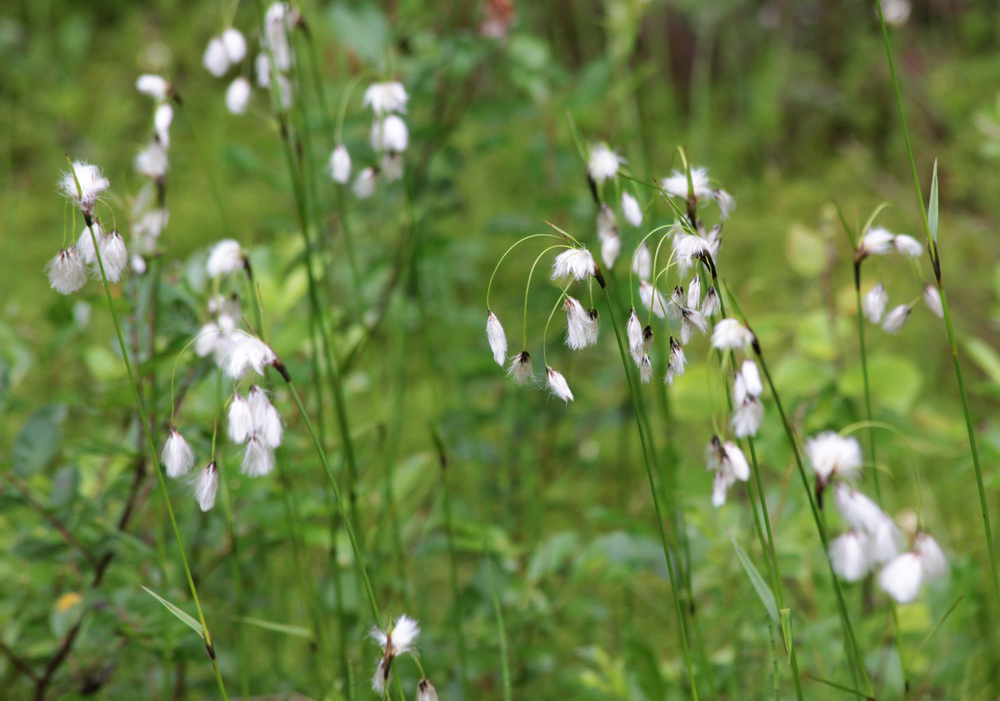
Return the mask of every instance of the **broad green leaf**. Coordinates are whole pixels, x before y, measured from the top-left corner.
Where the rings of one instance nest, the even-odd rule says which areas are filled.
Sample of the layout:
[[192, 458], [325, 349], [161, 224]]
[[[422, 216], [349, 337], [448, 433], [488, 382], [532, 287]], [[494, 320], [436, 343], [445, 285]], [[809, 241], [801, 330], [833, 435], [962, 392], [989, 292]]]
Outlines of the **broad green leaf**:
[[34, 474], [49, 464], [57, 453], [61, 439], [61, 425], [65, 418], [67, 411], [65, 405], [53, 404], [38, 409], [28, 420], [15, 439], [11, 456], [11, 462], [14, 470], [19, 476], [24, 477]]
[[330, 7], [328, 14], [328, 21], [338, 39], [366, 62], [379, 66], [383, 65], [385, 52], [390, 40], [390, 27], [387, 19], [377, 3], [354, 5], [347, 2], [338, 2]]
[[779, 619], [776, 603], [772, 592], [755, 567], [747, 555], [731, 534], [730, 538], [741, 564], [746, 572], [753, 586], [772, 620], [777, 624]]
[[273, 622], [251, 617], [239, 617], [232, 620], [255, 626], [263, 629], [295, 636], [313, 640], [313, 633], [308, 629], [303, 627]]
[[934, 161], [933, 172], [928, 209], [928, 227], [931, 239], [935, 243], [937, 243], [938, 237], [939, 211], [939, 195], [937, 171], [937, 160]]
[[167, 610], [193, 630], [204, 639], [204, 635], [202, 625], [196, 620], [175, 605], [163, 598], [145, 586], [142, 586], [142, 589], [159, 601]]
[[72, 465], [68, 465], [58, 470], [53, 477], [50, 499], [51, 505], [58, 508], [65, 506], [73, 501], [76, 497], [78, 493], [80, 481], [80, 475], [78, 469]]

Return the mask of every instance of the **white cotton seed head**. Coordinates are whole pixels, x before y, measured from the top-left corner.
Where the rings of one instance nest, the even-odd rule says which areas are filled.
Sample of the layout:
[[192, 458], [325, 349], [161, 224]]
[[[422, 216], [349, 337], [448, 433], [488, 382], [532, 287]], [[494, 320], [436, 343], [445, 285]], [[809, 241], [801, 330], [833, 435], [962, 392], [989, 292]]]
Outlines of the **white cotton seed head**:
[[372, 108], [373, 112], [377, 115], [396, 112], [405, 114], [408, 97], [405, 89], [401, 83], [392, 81], [373, 84], [366, 89], [363, 100], [363, 104]]
[[748, 462], [741, 449], [734, 443], [730, 441], [726, 441], [721, 447], [723, 456], [722, 461], [723, 469], [727, 470], [738, 480], [745, 482], [750, 478], [750, 470]]
[[237, 29], [230, 27], [225, 30], [221, 36], [221, 41], [224, 47], [227, 58], [231, 64], [239, 63], [246, 56], [247, 50], [247, 46], [246, 41], [242, 33]]
[[682, 320], [681, 329], [681, 342], [683, 346], [689, 342], [694, 329], [703, 334], [707, 333], [707, 321], [704, 316], [698, 311], [694, 309], [682, 308], [681, 311]]
[[672, 386], [674, 379], [683, 375], [685, 370], [686, 359], [683, 348], [672, 336], [670, 340], [671, 351], [666, 374], [664, 380], [665, 384]]
[[161, 76], [149, 74], [143, 74], [138, 77], [136, 81], [136, 89], [141, 93], [149, 96], [159, 101], [164, 101], [169, 97], [170, 91], [170, 84]]
[[626, 220], [631, 224], [636, 227], [641, 225], [643, 217], [642, 211], [636, 198], [627, 192], [623, 192], [621, 206]]
[[171, 429], [170, 433], [161, 454], [161, 461], [166, 470], [168, 476], [175, 478], [187, 473], [194, 464], [195, 457], [192, 449], [180, 433], [175, 429]]
[[652, 366], [650, 357], [644, 353], [641, 357], [639, 365], [640, 375], [640, 379], [642, 383], [647, 384], [652, 380]]
[[621, 246], [621, 241], [616, 231], [611, 231], [601, 237], [601, 252], [602, 260], [606, 268], [612, 268], [620, 254]]
[[418, 683], [417, 692], [417, 701], [438, 701], [439, 698], [435, 688], [428, 680], [423, 679]]
[[938, 578], [946, 574], [948, 570], [948, 564], [946, 556], [940, 546], [932, 536], [920, 531], [916, 536], [914, 542], [914, 550], [920, 557], [921, 564], [925, 578], [929, 580]]
[[75, 246], [71, 246], [67, 249], [63, 249], [46, 265], [46, 270], [52, 289], [64, 295], [70, 294], [81, 288], [87, 282], [87, 273], [83, 262], [78, 255]]
[[597, 342], [597, 334], [596, 311], [593, 317], [582, 305], [579, 301], [572, 297], [567, 295], [564, 302], [564, 309], [567, 319], [567, 333], [566, 344], [572, 349], [577, 350], [585, 348]]
[[206, 265], [207, 271], [210, 277], [217, 277], [234, 273], [243, 269], [245, 264], [245, 255], [239, 243], [231, 239], [225, 239], [215, 244], [212, 249]]
[[661, 186], [670, 195], [687, 199], [692, 195], [698, 199], [704, 198], [712, 199], [714, 194], [709, 185], [707, 169], [703, 168], [692, 168], [691, 173], [691, 187], [690, 191], [686, 172], [675, 171], [667, 178], [662, 181]]
[[620, 166], [624, 161], [617, 153], [611, 150], [604, 144], [591, 145], [588, 164], [588, 173], [593, 180], [599, 184], [615, 176]]
[[898, 556], [888, 563], [879, 573], [878, 582], [880, 587], [901, 604], [909, 603], [916, 599], [922, 583], [923, 573], [920, 556], [912, 552], [907, 552]]
[[288, 34], [290, 27], [297, 18], [297, 14], [286, 2], [275, 2], [267, 10], [264, 20], [264, 35], [262, 39], [262, 44], [271, 51], [276, 69], [280, 72], [286, 72], [292, 67], [292, 53]]
[[753, 359], [747, 357], [743, 363], [739, 372], [739, 377], [743, 379], [744, 390], [746, 394], [752, 397], [759, 397], [763, 391], [763, 387], [757, 366]]
[[508, 372], [517, 386], [524, 386], [532, 382], [534, 377], [530, 355], [527, 351], [523, 351], [512, 359]]
[[636, 363], [640, 363], [643, 350], [643, 328], [634, 308], [632, 307], [626, 327], [627, 337], [631, 354]]
[[878, 283], [865, 294], [862, 306], [864, 315], [871, 323], [876, 324], [880, 322], [886, 305], [888, 301], [888, 296], [882, 284]]
[[217, 322], [212, 321], [203, 325], [199, 330], [194, 343], [194, 347], [196, 354], [200, 357], [205, 357], [215, 351], [221, 330]]
[[735, 319], [727, 318], [718, 321], [715, 325], [711, 340], [713, 347], [722, 350], [733, 350], [742, 349], [754, 343], [755, 338], [752, 332]]
[[857, 581], [866, 575], [870, 569], [872, 564], [868, 556], [867, 536], [855, 530], [851, 530], [835, 539], [830, 546], [829, 555], [832, 567], [836, 574], [847, 581], [852, 582]]
[[713, 260], [718, 260], [722, 242], [722, 225], [716, 225], [710, 230], [705, 238], [706, 249], [711, 256]]
[[606, 203], [602, 203], [596, 218], [596, 224], [598, 236], [603, 240], [605, 237], [613, 234], [617, 235], [617, 224], [615, 215], [612, 209]]
[[249, 81], [244, 76], [240, 76], [232, 81], [227, 90], [225, 98], [227, 108], [229, 112], [235, 115], [241, 115], [246, 112], [252, 92], [252, 88]]
[[246, 441], [253, 431], [253, 418], [250, 406], [248, 400], [237, 393], [232, 397], [228, 413], [228, 435], [231, 441], [235, 443], [242, 443]]
[[876, 503], [863, 494], [844, 483], [838, 483], [834, 490], [835, 503], [839, 512], [846, 523], [852, 528], [863, 531], [871, 536], [887, 525], [892, 524], [892, 520], [881, 510]]
[[219, 485], [219, 479], [215, 461], [209, 463], [206, 467], [198, 476], [195, 482], [195, 497], [203, 513], [211, 510], [214, 506]]
[[[81, 161], [73, 161], [72, 166], [72, 172], [63, 173], [59, 183], [59, 187], [64, 195], [72, 201], [88, 216], [92, 213], [97, 197], [110, 187], [109, 179], [105, 178], [97, 166]], [[79, 188], [76, 186], [79, 181]]]
[[818, 480], [823, 484], [829, 483], [833, 478], [838, 477], [842, 479], [853, 479], [858, 476], [862, 460], [862, 456], [860, 446], [857, 440], [852, 437], [843, 437], [834, 432], [824, 432], [808, 440], [805, 446], [806, 451]]
[[508, 347], [505, 332], [499, 320], [493, 312], [488, 310], [486, 333], [489, 344], [494, 358], [498, 365], [503, 367], [506, 361]]
[[642, 242], [635, 252], [633, 257], [632, 268], [633, 272], [642, 280], [650, 280], [652, 272], [652, 257], [646, 243]]
[[662, 294], [652, 285], [644, 279], [640, 281], [640, 299], [645, 307], [652, 310], [653, 314], [659, 318], [666, 318], [667, 314], [667, 304]]
[[564, 376], [550, 367], [546, 366], [546, 379], [548, 388], [553, 395], [567, 403], [574, 399], [573, 395]]
[[[113, 230], [99, 241], [99, 249], [105, 275], [110, 282], [117, 283], [128, 268], [129, 262], [129, 255], [123, 238], [117, 230]], [[95, 271], [99, 274], [99, 270]]]
[[720, 304], [718, 294], [714, 286], [708, 289], [702, 302], [701, 311], [703, 315], [707, 318], [714, 316], [719, 310]]
[[908, 319], [912, 308], [910, 305], [900, 305], [895, 307], [887, 314], [885, 319], [882, 324], [883, 330], [889, 333], [896, 333], [901, 329]]
[[675, 235], [673, 241], [674, 256], [680, 269], [681, 275], [686, 275], [691, 266], [711, 253], [707, 240], [699, 236], [685, 233], [678, 231]]
[[692, 309], [699, 309], [701, 305], [701, 283], [700, 276], [696, 275], [691, 280], [688, 287], [686, 302], [686, 306]]
[[861, 259], [869, 255], [882, 255], [889, 252], [893, 249], [893, 241], [895, 237], [892, 233], [885, 229], [880, 227], [876, 227], [865, 232], [859, 244], [856, 254], [856, 259]]
[[362, 170], [356, 178], [353, 187], [353, 192], [358, 199], [365, 199], [369, 197], [374, 193], [377, 182], [377, 173], [373, 168], [369, 167]]
[[407, 151], [409, 134], [405, 121], [397, 115], [392, 114], [382, 118], [376, 118], [372, 126], [370, 138], [373, 149], [380, 152], [385, 151], [400, 153]]
[[901, 234], [894, 237], [892, 243], [896, 250], [905, 255], [913, 257], [918, 257], [923, 253], [923, 248], [919, 242], [909, 235]]
[[744, 438], [756, 435], [762, 422], [764, 414], [764, 408], [759, 399], [752, 397], [748, 397], [735, 410], [731, 419], [731, 423], [734, 434], [737, 438]]
[[376, 694], [381, 698], [384, 696], [385, 686], [388, 680], [388, 670], [385, 666], [385, 658], [380, 658], [378, 661], [377, 666], [372, 678], [372, 687]]
[[347, 183], [350, 179], [351, 167], [351, 158], [347, 149], [343, 144], [339, 144], [331, 154], [328, 166], [329, 171], [333, 180], [342, 185]]
[[553, 265], [552, 278], [554, 280], [567, 277], [571, 277], [576, 280], [583, 280], [596, 273], [596, 264], [590, 251], [585, 248], [569, 248], [557, 256]]
[[241, 473], [251, 477], [258, 477], [267, 475], [273, 468], [275, 464], [275, 458], [273, 450], [269, 447], [257, 436], [252, 436], [247, 443], [241, 467]]
[[404, 158], [402, 154], [392, 151], [386, 151], [382, 156], [380, 163], [380, 175], [384, 178], [386, 182], [393, 182], [402, 178], [404, 171]]
[[168, 103], [159, 104], [154, 113], [154, 129], [158, 138], [165, 149], [169, 146], [169, 130], [173, 120], [174, 114], [174, 109], [172, 105]]
[[883, 518], [878, 522], [873, 530], [868, 533], [869, 559], [875, 564], [882, 564], [888, 562], [899, 554], [903, 544], [903, 536], [900, 530], [888, 515], [883, 514]]
[[216, 77], [221, 77], [225, 74], [229, 67], [229, 60], [227, 54], [225, 45], [220, 37], [213, 37], [209, 42], [205, 50], [203, 57], [203, 65], [209, 73]]
[[735, 208], [736, 205], [735, 200], [729, 193], [720, 189], [715, 191], [715, 200], [720, 210], [720, 216], [722, 220], [728, 219], [731, 213]]
[[259, 386], [253, 385], [248, 393], [247, 402], [249, 406], [252, 420], [252, 434], [267, 447], [273, 449], [280, 446], [283, 436], [283, 428], [279, 414], [268, 398], [265, 392]]
[[713, 481], [712, 503], [716, 508], [720, 508], [726, 503], [727, 491], [730, 483], [722, 472], [716, 472]]
[[254, 62], [254, 66], [258, 85], [263, 88], [269, 88], [271, 84], [270, 75], [270, 61], [268, 55], [262, 51], [256, 58]]
[[944, 314], [942, 300], [939, 292], [937, 288], [930, 284], [923, 285], [923, 294], [924, 300], [929, 309], [939, 318], [943, 318]]
[[158, 138], [153, 138], [144, 149], [137, 154], [134, 160], [134, 167], [137, 172], [148, 177], [155, 179], [161, 178], [165, 175], [168, 165], [168, 159], [166, 151]]
[[272, 349], [259, 339], [243, 332], [233, 334], [224, 366], [226, 374], [234, 380], [240, 379], [251, 370], [262, 376], [266, 367], [276, 363], [277, 357]]

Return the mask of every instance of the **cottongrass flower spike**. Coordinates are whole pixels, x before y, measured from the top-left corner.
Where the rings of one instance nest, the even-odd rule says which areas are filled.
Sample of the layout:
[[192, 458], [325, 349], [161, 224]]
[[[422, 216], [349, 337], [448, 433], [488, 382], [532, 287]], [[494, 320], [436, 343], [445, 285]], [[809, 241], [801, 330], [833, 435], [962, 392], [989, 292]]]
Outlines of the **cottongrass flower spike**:
[[943, 318], [944, 314], [942, 302], [940, 294], [937, 288], [930, 284], [923, 285], [923, 294], [924, 300], [928, 308], [939, 318]]
[[679, 342], [671, 336], [670, 339], [670, 346], [671, 350], [666, 373], [664, 380], [665, 384], [672, 386], [674, 379], [683, 375], [685, 370], [686, 359], [683, 348]]
[[254, 434], [250, 438], [246, 445], [244, 456], [241, 466], [241, 472], [246, 475], [252, 477], [266, 476], [274, 468], [275, 462], [275, 456], [272, 448], [265, 444], [263, 439]]
[[707, 321], [703, 314], [695, 309], [690, 309], [685, 307], [681, 307], [681, 315], [682, 319], [681, 326], [681, 341], [682, 345], [687, 345], [691, 338], [694, 329], [703, 334], [707, 333]]
[[596, 343], [598, 335], [597, 315], [596, 310], [586, 311], [580, 302], [567, 294], [564, 303], [564, 308], [567, 318], [567, 334], [566, 345], [572, 349], [577, 350], [585, 348]]
[[531, 355], [525, 350], [513, 357], [507, 374], [511, 376], [515, 384], [519, 386], [524, 386], [533, 381], [534, 377], [530, 356]]
[[202, 511], [206, 512], [212, 509], [214, 506], [219, 485], [219, 480], [218, 473], [215, 461], [211, 461], [206, 467], [198, 476], [195, 481], [195, 497]]
[[230, 113], [236, 115], [241, 115], [245, 113], [251, 96], [252, 90], [250, 83], [245, 77], [239, 76], [232, 81], [227, 90], [225, 98], [227, 108]]
[[878, 283], [865, 294], [862, 305], [864, 315], [872, 324], [877, 324], [881, 321], [884, 310], [888, 300], [888, 296], [882, 284]]
[[237, 272], [245, 267], [246, 257], [239, 243], [232, 239], [225, 239], [215, 244], [212, 249], [206, 265], [208, 274], [213, 278]]
[[686, 306], [691, 309], [699, 309], [701, 305], [701, 283], [700, 276], [696, 275], [691, 280], [688, 287], [686, 302]]
[[97, 197], [110, 187], [109, 180], [103, 176], [99, 167], [82, 161], [73, 161], [72, 166], [72, 172], [63, 173], [59, 183], [62, 193], [79, 207], [83, 213], [88, 225]]
[[601, 255], [604, 265], [609, 269], [613, 267], [620, 253], [621, 247], [621, 241], [616, 231], [613, 230], [600, 237], [601, 241]]
[[405, 89], [401, 83], [393, 81], [373, 84], [366, 89], [363, 99], [363, 106], [370, 106], [375, 114], [379, 116], [392, 112], [405, 113], [408, 96]]
[[715, 325], [711, 341], [714, 348], [721, 350], [732, 350], [741, 349], [756, 343], [756, 339], [753, 333], [736, 319], [726, 318], [718, 321]]
[[228, 413], [228, 436], [235, 443], [243, 443], [249, 438], [254, 429], [254, 422], [250, 405], [247, 399], [236, 393], [231, 401]]
[[707, 291], [702, 301], [701, 312], [707, 319], [713, 316], [720, 310], [720, 303], [718, 294], [714, 286], [711, 286]]
[[[99, 240], [99, 250], [105, 275], [110, 282], [117, 283], [129, 265], [129, 258], [126, 246], [123, 238], [117, 230], [114, 230]], [[99, 275], [99, 269], [95, 270]]]
[[714, 199], [714, 194], [709, 185], [707, 169], [703, 168], [692, 168], [691, 173], [691, 183], [692, 189], [689, 190], [688, 178], [685, 172], [675, 170], [670, 177], [664, 179], [661, 184], [664, 190], [670, 195], [686, 199], [692, 198], [697, 199]]
[[921, 531], [915, 536], [913, 549], [920, 557], [924, 575], [929, 579], [936, 579], [946, 574], [948, 570], [948, 563], [945, 554], [935, 539], [926, 533]]
[[834, 432], [830, 431], [819, 434], [806, 442], [805, 449], [816, 475], [816, 492], [820, 508], [822, 508], [822, 494], [827, 485], [835, 478], [851, 480], [858, 476], [862, 462], [862, 453], [857, 440], [852, 437], [843, 437]]
[[344, 185], [349, 181], [350, 177], [352, 162], [348, 151], [344, 144], [339, 144], [331, 154], [328, 166], [329, 171], [333, 180], [338, 183]]
[[550, 367], [546, 366], [547, 385], [551, 393], [560, 399], [567, 403], [575, 399], [564, 376]]
[[639, 365], [640, 375], [640, 379], [642, 383], [647, 384], [652, 380], [652, 366], [650, 357], [644, 353], [641, 358]]
[[890, 252], [893, 248], [893, 241], [895, 237], [892, 233], [885, 229], [880, 227], [876, 227], [865, 232], [861, 240], [855, 253], [855, 260], [860, 261], [870, 255], [882, 255]]
[[917, 598], [923, 579], [923, 570], [920, 556], [913, 552], [905, 552], [892, 560], [880, 571], [878, 578], [878, 585], [885, 591], [898, 603], [903, 604], [911, 602]]
[[634, 307], [631, 310], [627, 323], [626, 330], [630, 352], [636, 363], [640, 364], [643, 351], [643, 329]]
[[712, 255], [711, 249], [707, 240], [699, 236], [678, 231], [674, 236], [673, 243], [674, 255], [682, 275], [686, 275], [690, 267], [697, 261]]
[[901, 234], [894, 237], [892, 243], [896, 250], [905, 255], [912, 257], [918, 257], [923, 253], [923, 248], [919, 242], [914, 238], [908, 235]]
[[486, 328], [486, 334], [494, 359], [502, 368], [506, 361], [508, 344], [504, 330], [499, 320], [491, 310], [488, 310], [488, 314]]
[[227, 54], [225, 45], [220, 37], [213, 37], [209, 42], [203, 56], [203, 65], [209, 73], [216, 77], [222, 77], [228, 69], [230, 64]]
[[244, 332], [240, 332], [233, 335], [232, 342], [224, 364], [225, 373], [231, 378], [235, 380], [241, 379], [248, 371], [252, 370], [259, 375], [263, 375], [266, 366], [273, 366], [286, 377], [286, 372], [283, 365], [273, 350], [261, 340]]
[[609, 149], [604, 143], [592, 145], [589, 152], [588, 170], [588, 174], [598, 185], [615, 176], [620, 166], [625, 161], [617, 153]]
[[392, 663], [395, 657], [408, 653], [413, 653], [415, 642], [421, 631], [416, 621], [403, 614], [399, 616], [389, 629], [384, 631], [377, 627], [372, 628], [370, 635], [383, 650], [383, 657], [379, 662], [372, 680], [373, 689], [378, 693], [382, 694], [388, 681]]
[[728, 441], [723, 443], [717, 436], [713, 436], [706, 448], [706, 468], [714, 473], [712, 502], [717, 509], [725, 504], [728, 489], [736, 480], [747, 481], [750, 475], [750, 470], [745, 456], [736, 444]]
[[158, 101], [163, 101], [167, 100], [171, 93], [171, 86], [164, 78], [158, 75], [150, 74], [142, 74], [137, 79], [135, 85], [136, 89], [141, 93], [149, 96]]
[[176, 429], [172, 428], [161, 454], [161, 460], [169, 477], [175, 478], [187, 473], [193, 466], [195, 458], [193, 451], [185, 439]]
[[80, 289], [87, 282], [87, 274], [85, 266], [78, 254], [75, 245], [61, 250], [46, 266], [46, 271], [52, 288], [61, 294], [68, 295]]
[[887, 315], [882, 325], [883, 330], [889, 333], [897, 333], [904, 325], [908, 319], [912, 309], [911, 305], [899, 305], [891, 310]]
[[369, 167], [362, 170], [356, 178], [352, 188], [353, 192], [358, 199], [365, 199], [369, 197], [374, 193], [377, 184], [378, 172], [373, 168]]
[[404, 121], [397, 115], [390, 115], [382, 119], [378, 119], [373, 123], [370, 138], [373, 149], [380, 152], [385, 151], [396, 153], [401, 153], [407, 151], [409, 135], [407, 127]]
[[853, 529], [836, 538], [831, 544], [828, 552], [833, 571], [843, 579], [849, 582], [857, 581], [863, 577], [870, 571], [872, 563], [868, 554], [869, 546], [868, 537], [863, 533]]
[[730, 421], [736, 438], [744, 438], [756, 435], [762, 423], [764, 415], [764, 407], [758, 397], [747, 394], [741, 403], [736, 408]]
[[570, 248], [557, 256], [553, 265], [552, 280], [568, 277], [571, 277], [576, 280], [582, 280], [596, 273], [596, 264], [590, 251], [585, 248]]
[[438, 695], [434, 686], [426, 679], [421, 679], [417, 688], [417, 701], [438, 701]]
[[247, 400], [250, 409], [252, 420], [252, 436], [256, 437], [268, 448], [274, 449], [280, 446], [283, 436], [283, 428], [280, 417], [276, 409], [271, 403], [263, 389], [254, 384], [249, 390]]
[[652, 272], [652, 258], [648, 246], [644, 240], [637, 249], [633, 257], [632, 268], [633, 272], [642, 280], [650, 280]]
[[632, 195], [627, 192], [623, 192], [621, 204], [623, 213], [627, 221], [635, 227], [639, 227], [642, 223], [643, 215], [637, 200]]

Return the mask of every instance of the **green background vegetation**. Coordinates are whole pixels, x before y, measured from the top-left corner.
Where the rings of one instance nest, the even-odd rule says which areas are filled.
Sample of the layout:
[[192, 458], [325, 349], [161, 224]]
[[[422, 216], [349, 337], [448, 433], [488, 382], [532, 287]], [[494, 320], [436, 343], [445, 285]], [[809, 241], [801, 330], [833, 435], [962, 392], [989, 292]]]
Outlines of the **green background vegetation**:
[[[515, 388], [493, 362], [484, 338], [485, 290], [495, 262], [511, 244], [553, 222], [593, 245], [595, 212], [569, 122], [589, 141], [608, 141], [642, 183], [678, 167], [678, 144], [738, 200], [718, 265], [769, 355], [779, 391], [800, 436], [844, 427], [864, 418], [850, 248], [833, 203], [856, 228], [885, 200], [879, 224], [923, 238], [874, 6], [865, 2], [608, 2], [519, 3], [506, 41], [480, 37], [481, 3], [303, 3], [331, 106], [358, 77], [343, 132], [358, 169], [371, 159], [362, 89], [372, 79], [397, 76], [409, 90], [407, 178], [362, 201], [346, 198], [362, 277], [352, 286], [332, 180], [316, 177], [326, 319], [339, 339], [348, 414], [359, 463], [362, 531], [383, 612], [408, 613], [421, 621], [421, 663], [443, 698], [502, 699], [501, 653], [492, 592], [503, 607], [512, 690], [518, 699], [689, 698], [671, 596], [622, 369], [607, 317], [597, 348], [573, 354], [550, 332], [547, 352], [577, 396], [567, 407], [540, 391]], [[130, 164], [151, 130], [150, 100], [133, 89], [140, 72], [163, 72], [184, 98], [173, 126], [167, 187], [170, 223], [160, 242], [159, 327], [141, 366], [159, 388], [148, 396], [158, 441], [167, 431], [170, 369], [204, 318], [206, 251], [219, 238], [237, 238], [249, 251], [260, 282], [269, 337], [319, 417], [339, 475], [341, 447], [328, 397], [313, 384], [303, 250], [277, 124], [260, 90], [245, 117], [225, 112], [225, 86], [202, 69], [202, 52], [232, 10], [215, 2], [6, 2], [0, 12], [0, 310], [0, 642], [40, 670], [82, 614], [81, 634], [47, 698], [75, 698], [90, 684], [105, 698], [214, 698], [216, 687], [200, 640], [140, 589], [143, 584], [193, 614], [162, 500], [137, 433], [132, 398], [99, 284], [66, 298], [50, 290], [42, 268], [80, 225], [55, 189], [67, 155], [101, 165], [123, 230], [130, 201], [143, 183]], [[273, 397], [286, 422], [285, 475], [252, 480], [237, 474], [238, 448], [223, 444], [240, 550], [235, 556], [221, 508], [201, 515], [184, 483], [169, 485], [229, 691], [337, 698], [345, 686], [336, 658], [324, 659], [306, 635], [315, 624], [346, 631], [359, 699], [380, 653], [363, 638], [372, 622], [355, 586], [346, 534], [331, 535], [331, 507], [318, 460], [292, 401], [279, 387]], [[1000, 272], [1000, 61], [1000, 10], [994, 4], [922, 0], [903, 27], [891, 31], [924, 192], [935, 158], [939, 164], [943, 272], [964, 362], [994, 522], [998, 521]], [[951, 555], [951, 574], [898, 613], [912, 699], [993, 699], [1000, 693], [1000, 645], [972, 466], [943, 324], [921, 305], [896, 337], [868, 326], [875, 416], [899, 431], [879, 433], [887, 510], [896, 516], [919, 505], [910, 465], [921, 473], [924, 523]], [[692, 366], [670, 394], [668, 419], [658, 380], [644, 390], [661, 451], [677, 460], [692, 565], [691, 588], [712, 681], [698, 678], [702, 698], [793, 698], [786, 668], [776, 694], [771, 673], [785, 655], [731, 543], [734, 538], [763, 571], [745, 495], [735, 489], [726, 508], [713, 509], [702, 452], [721, 416], [722, 384], [704, 339], [688, 350]], [[851, 686], [832, 589], [774, 405], [766, 393], [767, 416], [757, 442], [803, 674]], [[845, 586], [879, 698], [902, 698], [895, 639], [884, 595]], [[202, 459], [211, 444], [216, 388], [211, 366], [186, 355], [179, 372], [190, 388], [178, 422]], [[516, 353], [527, 270], [538, 250], [525, 246], [498, 273], [490, 299]], [[893, 304], [914, 301], [932, 277], [928, 263], [881, 259], [865, 263], [863, 289], [883, 279]], [[558, 290], [541, 274], [532, 288], [528, 345], [540, 368], [540, 333]], [[300, 540], [324, 608], [318, 620], [299, 590], [288, 543]], [[671, 213], [659, 202], [640, 231], [622, 224], [623, 256], [610, 280], [623, 286], [631, 245]], [[137, 465], [146, 464], [146, 493], [126, 533], [115, 528]], [[306, 149], [323, 162], [335, 142], [321, 103], [305, 103], [317, 129]], [[91, 565], [52, 523], [57, 520], [92, 552], [116, 558], [99, 587], [91, 587]], [[34, 687], [7, 658], [0, 658], [1, 696], [30, 699]], [[121, 308], [148, 311], [135, 278], [116, 288]], [[257, 8], [242, 2], [233, 21], [256, 47]], [[457, 587], [450, 585], [444, 480], [452, 508]], [[302, 519], [289, 527], [281, 491], [295, 493]], [[851, 697], [807, 679], [807, 699]], [[334, 615], [332, 580], [339, 575], [347, 598], [341, 618]], [[407, 659], [396, 662], [410, 699], [418, 674]], [[358, 324], [355, 302], [381, 313], [376, 323]], [[240, 615], [296, 628], [292, 633], [238, 621]], [[244, 588], [241, 614], [233, 592], [233, 567]], [[83, 598], [66, 612], [56, 605], [67, 592]], [[441, 470], [435, 432], [448, 455]]]

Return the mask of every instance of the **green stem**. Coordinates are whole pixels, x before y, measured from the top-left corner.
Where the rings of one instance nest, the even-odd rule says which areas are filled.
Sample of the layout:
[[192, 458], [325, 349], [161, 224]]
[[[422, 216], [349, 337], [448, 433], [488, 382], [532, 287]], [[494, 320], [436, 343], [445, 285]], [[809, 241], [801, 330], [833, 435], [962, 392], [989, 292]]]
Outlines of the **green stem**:
[[503, 692], [503, 701], [512, 701], [513, 697], [512, 690], [512, 684], [505, 626], [502, 609], [496, 589], [492, 561], [487, 551], [487, 564], [489, 569], [491, 593], [497, 625], [501, 659], [502, 684]]

